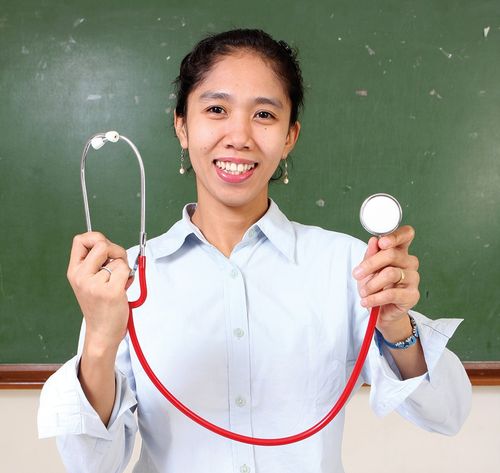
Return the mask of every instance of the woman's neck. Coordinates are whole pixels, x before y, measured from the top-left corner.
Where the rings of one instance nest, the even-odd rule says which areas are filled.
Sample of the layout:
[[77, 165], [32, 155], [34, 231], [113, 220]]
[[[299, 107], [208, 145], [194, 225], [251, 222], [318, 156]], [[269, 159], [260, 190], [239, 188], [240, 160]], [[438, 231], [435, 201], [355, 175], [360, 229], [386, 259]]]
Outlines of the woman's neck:
[[229, 206], [213, 199], [204, 199], [198, 194], [198, 202], [194, 213], [191, 218], [192, 222], [199, 228], [209, 243], [218, 249], [227, 257], [229, 257], [233, 249], [241, 240], [244, 234], [250, 226], [256, 222], [267, 212], [268, 206], [268, 199], [266, 194], [248, 204], [241, 206]]

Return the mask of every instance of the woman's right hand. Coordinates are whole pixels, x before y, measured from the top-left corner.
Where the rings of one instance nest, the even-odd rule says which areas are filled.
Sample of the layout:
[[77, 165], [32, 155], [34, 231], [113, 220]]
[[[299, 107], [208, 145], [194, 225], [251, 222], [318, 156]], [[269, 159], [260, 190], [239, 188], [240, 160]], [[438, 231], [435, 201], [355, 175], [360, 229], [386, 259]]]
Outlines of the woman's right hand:
[[[96, 232], [88, 232], [74, 237], [67, 274], [68, 279], [75, 294], [84, 316], [86, 324], [86, 345], [90, 343], [95, 348], [107, 350], [116, 350], [126, 334], [129, 309], [126, 291], [132, 282], [125, 249], [109, 241], [103, 234]], [[112, 273], [100, 268], [106, 266]]]

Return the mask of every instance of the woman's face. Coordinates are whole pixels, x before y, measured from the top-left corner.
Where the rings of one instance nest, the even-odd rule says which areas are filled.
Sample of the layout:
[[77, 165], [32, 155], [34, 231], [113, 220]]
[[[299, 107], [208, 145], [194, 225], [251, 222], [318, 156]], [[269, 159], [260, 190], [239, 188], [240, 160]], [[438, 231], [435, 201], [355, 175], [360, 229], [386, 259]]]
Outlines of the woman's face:
[[232, 207], [267, 204], [268, 182], [279, 164], [291, 151], [298, 137], [300, 126], [298, 122], [290, 127], [291, 104], [283, 85], [271, 68], [256, 53], [238, 52], [233, 55], [225, 56], [215, 64], [205, 78], [188, 96], [186, 117], [175, 116], [175, 128], [182, 147], [188, 148], [191, 163], [196, 174], [198, 201], [206, 205], [210, 202]]

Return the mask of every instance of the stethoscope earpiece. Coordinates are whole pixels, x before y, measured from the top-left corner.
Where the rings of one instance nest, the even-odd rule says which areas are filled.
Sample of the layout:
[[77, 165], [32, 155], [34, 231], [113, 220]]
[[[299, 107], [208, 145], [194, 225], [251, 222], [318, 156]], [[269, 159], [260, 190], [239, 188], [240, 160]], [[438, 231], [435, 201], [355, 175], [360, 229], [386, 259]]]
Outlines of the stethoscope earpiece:
[[91, 138], [90, 143], [94, 150], [97, 150], [103, 147], [106, 142], [111, 142], [115, 143], [119, 141], [120, 135], [115, 131], [109, 131], [104, 134], [100, 133]]
[[115, 131], [109, 131], [105, 133], [105, 136], [106, 140], [114, 143], [118, 142], [119, 138], [120, 140], [120, 135]]
[[97, 150], [104, 146], [105, 142], [102, 136], [95, 136], [95, 137], [91, 139], [90, 143], [94, 150]]

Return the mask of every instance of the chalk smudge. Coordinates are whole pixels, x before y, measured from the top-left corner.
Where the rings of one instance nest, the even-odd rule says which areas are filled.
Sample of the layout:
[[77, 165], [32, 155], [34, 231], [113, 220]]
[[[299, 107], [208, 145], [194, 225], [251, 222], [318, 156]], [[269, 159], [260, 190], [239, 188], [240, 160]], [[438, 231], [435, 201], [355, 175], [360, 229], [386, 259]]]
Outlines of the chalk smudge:
[[445, 51], [441, 46], [439, 49], [442, 53], [444, 55], [449, 59], [453, 58], [452, 57], [452, 54], [447, 52], [448, 51]]
[[367, 50], [370, 56], [372, 56], [376, 54], [374, 50], [368, 45], [365, 45], [365, 47]]
[[429, 93], [429, 95], [434, 96], [439, 99], [440, 99], [444, 98], [434, 89], [432, 89]]

